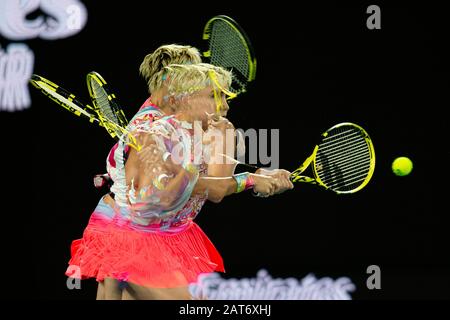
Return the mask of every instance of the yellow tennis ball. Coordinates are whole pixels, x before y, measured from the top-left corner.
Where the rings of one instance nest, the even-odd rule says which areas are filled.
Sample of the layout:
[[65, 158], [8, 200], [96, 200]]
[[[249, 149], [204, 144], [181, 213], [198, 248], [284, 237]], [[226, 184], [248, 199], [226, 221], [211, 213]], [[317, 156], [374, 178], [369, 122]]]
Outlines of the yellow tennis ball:
[[398, 157], [393, 161], [392, 166], [392, 170], [396, 176], [404, 176], [409, 175], [413, 168], [413, 164], [412, 162], [409, 158], [405, 157]]

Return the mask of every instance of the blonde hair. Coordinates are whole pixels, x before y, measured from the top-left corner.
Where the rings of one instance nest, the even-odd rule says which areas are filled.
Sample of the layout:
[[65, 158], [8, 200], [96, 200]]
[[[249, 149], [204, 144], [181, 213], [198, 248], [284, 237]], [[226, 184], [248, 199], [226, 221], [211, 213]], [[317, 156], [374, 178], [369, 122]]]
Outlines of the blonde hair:
[[[197, 64], [186, 65], [178, 64], [172, 64], [165, 67], [162, 70], [166, 76], [166, 83], [169, 95], [188, 95], [212, 85], [217, 87], [217, 84], [224, 89], [231, 85], [232, 77], [231, 72], [226, 70], [223, 68], [209, 64], [203, 63], [199, 63]], [[214, 82], [211, 76], [212, 74], [218, 83]]]
[[171, 64], [178, 64], [182, 65], [187, 64], [196, 64], [201, 63], [201, 56], [198, 49], [190, 46], [172, 44], [161, 46], [152, 53], [145, 56], [145, 57], [139, 68], [140, 73], [147, 82], [150, 94], [161, 87], [165, 79], [165, 73], [164, 68]]

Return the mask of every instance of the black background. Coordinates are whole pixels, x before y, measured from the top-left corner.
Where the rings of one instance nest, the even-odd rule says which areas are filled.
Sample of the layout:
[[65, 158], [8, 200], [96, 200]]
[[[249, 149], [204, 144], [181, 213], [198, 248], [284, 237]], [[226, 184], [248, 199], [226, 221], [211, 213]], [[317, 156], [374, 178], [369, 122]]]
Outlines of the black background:
[[[369, 30], [366, 26], [368, 4], [348, 5], [332, 2], [309, 6], [277, 2], [243, 7], [243, 3], [190, 4], [135, 1], [85, 1], [89, 16], [86, 27], [76, 36], [56, 41], [30, 40], [25, 42], [35, 53], [35, 72], [88, 99], [84, 76], [93, 69], [103, 75], [114, 89], [129, 120], [147, 97], [146, 83], [139, 77], [138, 68], [144, 56], [162, 44], [177, 43], [201, 47], [203, 26], [210, 17], [219, 14], [229, 15], [241, 24], [253, 43], [258, 61], [257, 77], [248, 92], [232, 103], [229, 118], [239, 128], [280, 129], [280, 167], [293, 170], [311, 153], [318, 134], [337, 123], [345, 121], [355, 122], [367, 130], [375, 144], [376, 168], [372, 180], [365, 189], [351, 196], [336, 196], [309, 185], [299, 185], [293, 190], [269, 199], [254, 198], [249, 194], [232, 195], [218, 204], [207, 203], [196, 220], [223, 255], [227, 272], [224, 277], [254, 277], [260, 268], [266, 268], [272, 276], [302, 278], [311, 272], [318, 277], [350, 277], [358, 289], [352, 294], [354, 299], [409, 299], [450, 298], [449, 245], [447, 200], [449, 151], [445, 136], [449, 123], [445, 112], [448, 108], [449, 66], [448, 35], [444, 8], [431, 5], [399, 4], [395, 6], [381, 5], [381, 30]], [[2, 216], [3, 236], [2, 272], [11, 299], [94, 299], [96, 286], [95, 281], [84, 281], [82, 290], [67, 290], [64, 273], [69, 258], [71, 241], [79, 238], [102, 193], [92, 186], [93, 175], [104, 172], [106, 156], [113, 143], [105, 131], [71, 115], [30, 88], [33, 103], [30, 109], [21, 112], [0, 114], [4, 164]], [[408, 156], [414, 161], [414, 170], [408, 177], [395, 177], [391, 170], [391, 163], [397, 156]], [[381, 267], [381, 290], [368, 290], [365, 285], [367, 267], [374, 264]], [[3, 50], [11, 41], [0, 37]]]

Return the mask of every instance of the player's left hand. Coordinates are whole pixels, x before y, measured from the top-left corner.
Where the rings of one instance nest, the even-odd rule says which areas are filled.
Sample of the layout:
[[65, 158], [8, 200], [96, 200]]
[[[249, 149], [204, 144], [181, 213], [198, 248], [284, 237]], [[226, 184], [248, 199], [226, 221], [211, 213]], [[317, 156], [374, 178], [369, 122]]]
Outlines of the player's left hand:
[[272, 194], [279, 194], [291, 189], [293, 189], [294, 186], [290, 179], [290, 177], [291, 173], [289, 171], [282, 169], [275, 169], [271, 170], [259, 168], [255, 173], [264, 175], [271, 176], [275, 179], [275, 183], [276, 187], [274, 193]]

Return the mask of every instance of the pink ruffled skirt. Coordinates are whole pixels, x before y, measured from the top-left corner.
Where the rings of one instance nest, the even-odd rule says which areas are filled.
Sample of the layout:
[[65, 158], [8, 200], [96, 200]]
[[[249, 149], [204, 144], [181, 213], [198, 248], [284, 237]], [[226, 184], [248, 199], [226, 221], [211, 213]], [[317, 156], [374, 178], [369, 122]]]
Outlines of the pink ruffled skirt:
[[93, 213], [81, 239], [73, 241], [71, 248], [71, 257], [66, 275], [70, 277], [83, 279], [94, 278], [98, 281], [102, 281], [106, 278], [112, 278], [148, 287], [167, 288], [185, 286], [196, 282], [199, 274], [217, 271], [224, 272], [223, 261], [219, 253], [200, 227], [192, 221], [177, 230], [160, 231], [135, 224], [120, 212], [116, 212], [109, 206], [101, 200]]

